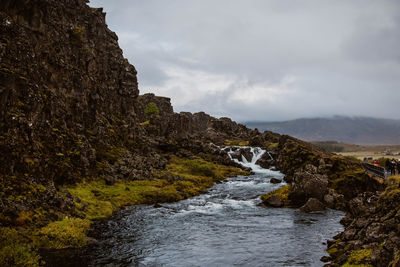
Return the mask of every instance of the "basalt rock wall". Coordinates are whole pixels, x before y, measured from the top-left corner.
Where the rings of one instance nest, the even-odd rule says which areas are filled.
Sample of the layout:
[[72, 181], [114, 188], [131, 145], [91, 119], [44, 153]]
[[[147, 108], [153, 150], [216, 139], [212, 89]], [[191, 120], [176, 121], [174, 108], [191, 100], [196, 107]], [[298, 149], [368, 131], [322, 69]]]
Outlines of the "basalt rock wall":
[[[152, 179], [156, 170], [163, 169], [168, 161], [164, 153], [171, 152], [179, 156], [207, 155], [211, 160], [233, 165], [212, 143], [222, 144], [226, 138], [247, 138], [256, 132], [225, 118], [217, 119], [203, 113], [174, 113], [169, 99], [148, 94], [140, 97], [135, 68], [123, 57], [116, 34], [108, 29], [102, 8], [90, 8], [84, 0], [5, 0], [0, 2], [0, 195], [0, 224], [13, 225], [19, 214], [37, 209], [49, 211], [55, 219], [57, 212], [68, 212], [73, 210], [73, 201], [67, 193], [60, 192], [57, 187], [65, 184], [78, 182], [93, 177], [103, 178], [110, 184], [119, 179]], [[146, 106], [153, 101], [159, 110], [155, 113], [146, 114]]]

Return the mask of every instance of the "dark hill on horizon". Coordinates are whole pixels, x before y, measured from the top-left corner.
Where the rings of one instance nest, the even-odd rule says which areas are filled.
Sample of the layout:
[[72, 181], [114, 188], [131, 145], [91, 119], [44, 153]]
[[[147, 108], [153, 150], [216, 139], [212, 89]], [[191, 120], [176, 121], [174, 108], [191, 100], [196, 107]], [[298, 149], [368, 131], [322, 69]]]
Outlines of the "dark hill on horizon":
[[354, 144], [373, 145], [387, 145], [400, 144], [400, 120], [372, 118], [370, 117], [355, 117], [336, 116], [329, 118], [303, 118], [294, 120], [278, 122], [245, 122], [244, 124], [251, 128], [257, 128], [261, 131], [267, 130], [282, 134], [287, 134], [306, 141], [323, 141], [328, 140], [337, 141]]

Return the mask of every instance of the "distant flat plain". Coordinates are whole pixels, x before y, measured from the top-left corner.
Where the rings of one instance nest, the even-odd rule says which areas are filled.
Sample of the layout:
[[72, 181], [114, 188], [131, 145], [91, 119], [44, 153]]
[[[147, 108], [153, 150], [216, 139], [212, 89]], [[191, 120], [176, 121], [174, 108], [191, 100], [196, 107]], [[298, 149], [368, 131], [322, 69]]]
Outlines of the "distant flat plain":
[[369, 151], [357, 151], [353, 152], [342, 152], [336, 153], [345, 156], [349, 156], [354, 157], [358, 159], [363, 160], [364, 158], [368, 158], [370, 157], [374, 159], [380, 158], [385, 157], [383, 158], [388, 158], [393, 159], [391, 158], [400, 159], [400, 155], [382, 155], [382, 153], [380, 153]]
[[[395, 154], [400, 153], [400, 145], [360, 145], [348, 144], [339, 142], [326, 141], [328, 142], [312, 142], [315, 144], [321, 146], [328, 145], [342, 151], [331, 151], [344, 156], [350, 156], [355, 157], [361, 160], [365, 158], [371, 157], [375, 159], [383, 157], [386, 158], [391, 158], [400, 159], [400, 155], [391, 155], [391, 154]], [[390, 154], [390, 155], [385, 155], [384, 156], [385, 152]]]

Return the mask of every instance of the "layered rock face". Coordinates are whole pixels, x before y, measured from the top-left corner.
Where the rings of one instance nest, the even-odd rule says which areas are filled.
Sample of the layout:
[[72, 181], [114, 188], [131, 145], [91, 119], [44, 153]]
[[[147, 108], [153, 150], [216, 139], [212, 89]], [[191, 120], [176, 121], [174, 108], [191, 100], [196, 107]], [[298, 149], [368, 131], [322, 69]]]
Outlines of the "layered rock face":
[[[134, 146], [139, 132], [134, 108], [138, 93], [138, 88], [135, 68], [124, 59], [115, 34], [106, 27], [104, 14], [101, 9], [89, 8], [83, 0], [38, 0], [34, 1], [20, 0], [4, 1], [0, 3], [0, 117], [1, 124], [0, 141], [0, 156], [3, 162], [0, 167], [1, 191], [6, 196], [1, 203], [4, 213], [13, 217], [18, 210], [26, 208], [25, 202], [35, 202], [29, 200], [40, 199], [38, 205], [45, 203], [62, 209], [68, 208], [55, 189], [55, 185], [79, 180], [83, 177], [96, 174], [96, 160], [101, 160], [107, 150]], [[27, 194], [31, 191], [31, 199], [25, 198], [16, 199], [20, 193]]]
[[[5, 225], [13, 225], [21, 212], [42, 208], [50, 213], [67, 212], [73, 210], [73, 202], [69, 195], [58, 191], [56, 186], [77, 182], [92, 177], [101, 177], [111, 184], [120, 179], [154, 179], [155, 170], [163, 169], [169, 159], [163, 155], [169, 151], [179, 156], [203, 155], [214, 161], [234, 165], [224, 153], [210, 143], [221, 144], [228, 138], [240, 138], [247, 139], [260, 133], [248, 129], [226, 118], [216, 119], [204, 113], [185, 113], [175, 114], [168, 98], [158, 97], [151, 94], [139, 96], [136, 70], [122, 55], [116, 34], [108, 29], [102, 9], [90, 8], [84, 0], [5, 0], [0, 3], [0, 155], [2, 162], [0, 169], [1, 214], [0, 222]], [[150, 102], [156, 105], [157, 113], [146, 109]]]

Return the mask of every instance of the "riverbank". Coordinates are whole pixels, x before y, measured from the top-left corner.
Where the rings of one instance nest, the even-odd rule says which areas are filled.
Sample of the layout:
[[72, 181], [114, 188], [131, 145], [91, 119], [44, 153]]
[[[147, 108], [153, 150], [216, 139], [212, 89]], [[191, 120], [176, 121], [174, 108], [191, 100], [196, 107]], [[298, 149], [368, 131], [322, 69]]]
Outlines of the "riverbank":
[[390, 266], [394, 267], [400, 265], [400, 227], [400, 176], [394, 176], [388, 178], [385, 182], [385, 189], [380, 192], [368, 192], [359, 195], [350, 201], [348, 210], [345, 218], [341, 221], [345, 228], [344, 232], [334, 237], [334, 239], [328, 242], [328, 251], [333, 262], [328, 266], [336, 267], [337, 266], [356, 264], [366, 266]]
[[37, 249], [57, 249], [81, 247], [87, 245], [87, 234], [90, 230], [90, 226], [95, 220], [107, 218], [124, 206], [143, 204], [153, 204], [174, 202], [203, 193], [215, 183], [236, 175], [249, 175], [249, 172], [237, 168], [225, 166], [206, 161], [200, 158], [184, 159], [176, 157], [172, 157], [165, 170], [160, 173], [160, 177], [152, 180], [120, 181], [108, 185], [103, 179], [90, 179], [74, 185], [63, 188], [59, 191], [69, 195], [74, 201], [75, 210], [72, 215], [64, 217], [61, 221], [54, 221], [43, 227], [36, 225], [31, 219], [32, 213], [22, 214], [19, 220], [20, 226], [16, 228], [0, 228], [1, 237], [0, 256], [0, 262], [2, 266], [7, 266], [11, 263], [23, 266], [38, 266], [41, 262]]
[[[45, 259], [51, 266], [70, 266], [71, 262], [75, 266], [101, 266], [111, 263], [121, 265], [138, 265], [195, 266], [199, 265], [220, 266], [231, 266], [237, 264], [249, 266], [277, 266], [285, 264], [318, 266], [320, 257], [326, 256], [324, 241], [342, 230], [339, 220], [343, 217], [343, 213], [331, 210], [316, 214], [306, 214], [294, 209], [267, 209], [259, 205], [259, 194], [283, 186], [272, 181], [283, 179], [281, 172], [264, 169], [254, 164], [258, 157], [262, 155], [262, 149], [251, 148], [250, 156], [241, 163], [248, 167], [252, 167], [253, 174], [249, 176], [240, 176], [229, 178], [218, 183], [201, 195], [173, 203], [164, 203], [155, 207], [151, 205], [133, 206], [117, 213], [108, 220], [96, 224], [92, 235], [97, 239], [97, 243], [80, 250], [69, 250], [49, 251]], [[240, 148], [235, 147], [224, 149], [235, 156]]]

